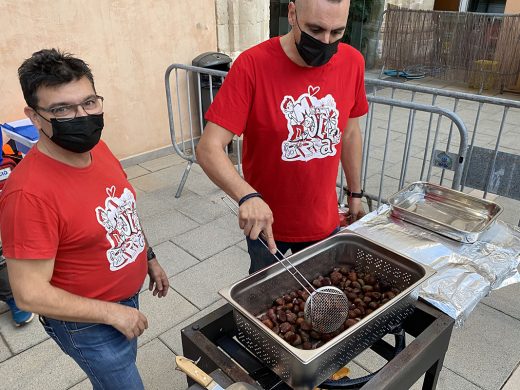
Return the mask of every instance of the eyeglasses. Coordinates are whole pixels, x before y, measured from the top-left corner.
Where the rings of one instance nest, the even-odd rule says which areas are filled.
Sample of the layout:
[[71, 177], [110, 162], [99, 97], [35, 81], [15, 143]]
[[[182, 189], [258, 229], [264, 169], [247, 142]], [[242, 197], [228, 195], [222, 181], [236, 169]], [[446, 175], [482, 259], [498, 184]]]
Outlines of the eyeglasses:
[[62, 122], [71, 120], [76, 118], [80, 105], [84, 111], [89, 115], [94, 115], [103, 113], [103, 105], [104, 97], [96, 95], [81, 103], [77, 104], [66, 105], [58, 106], [47, 109], [41, 107], [37, 107], [38, 109], [51, 114], [56, 120]]

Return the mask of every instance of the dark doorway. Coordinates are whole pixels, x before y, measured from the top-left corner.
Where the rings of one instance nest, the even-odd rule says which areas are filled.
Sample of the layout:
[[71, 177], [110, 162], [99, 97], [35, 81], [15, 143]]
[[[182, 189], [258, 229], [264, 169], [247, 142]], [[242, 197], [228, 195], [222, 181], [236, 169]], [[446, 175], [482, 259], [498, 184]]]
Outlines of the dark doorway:
[[461, 0], [435, 0], [434, 6], [434, 10], [441, 11], [459, 11], [460, 1]]
[[506, 0], [470, 0], [468, 10], [469, 12], [490, 13], [503, 13], [505, 10]]

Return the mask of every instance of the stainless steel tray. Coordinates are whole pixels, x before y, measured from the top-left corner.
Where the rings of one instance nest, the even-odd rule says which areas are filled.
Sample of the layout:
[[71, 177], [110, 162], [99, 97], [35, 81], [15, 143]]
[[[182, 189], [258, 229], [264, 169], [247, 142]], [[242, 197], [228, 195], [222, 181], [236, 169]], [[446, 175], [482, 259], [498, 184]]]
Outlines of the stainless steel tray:
[[496, 203], [437, 185], [425, 182], [414, 182], [389, 198], [392, 215], [399, 218], [458, 241], [466, 243], [472, 243], [478, 240], [481, 234], [491, 226], [502, 211], [502, 207]]
[[304, 350], [293, 347], [258, 320], [256, 316], [271, 307], [272, 303], [277, 297], [299, 288], [297, 282], [277, 263], [246, 278], [219, 292], [233, 307], [239, 340], [278, 374], [280, 378], [295, 389], [310, 390], [324, 381], [356, 356], [399, 324], [412, 312], [414, 303], [417, 298], [416, 289], [424, 281], [434, 274], [434, 270], [411, 260], [352, 232], [345, 231], [318, 243], [290, 257], [290, 261], [310, 280], [330, 272], [334, 267], [349, 265], [359, 271], [371, 272], [380, 279], [389, 283], [403, 291], [393, 299], [324, 345], [314, 350]]

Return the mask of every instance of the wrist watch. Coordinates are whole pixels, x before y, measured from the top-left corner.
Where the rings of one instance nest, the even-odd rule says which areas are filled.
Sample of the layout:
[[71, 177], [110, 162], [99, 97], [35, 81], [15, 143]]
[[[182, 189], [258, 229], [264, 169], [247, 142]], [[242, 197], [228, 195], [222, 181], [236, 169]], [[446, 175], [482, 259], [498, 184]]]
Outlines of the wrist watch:
[[150, 247], [148, 247], [147, 252], [147, 260], [150, 261], [156, 258], [156, 256], [152, 248]]
[[351, 191], [347, 189], [347, 191], [346, 192], [348, 197], [357, 198], [362, 198], [364, 194], [364, 192], [362, 189], [360, 193], [352, 192]]

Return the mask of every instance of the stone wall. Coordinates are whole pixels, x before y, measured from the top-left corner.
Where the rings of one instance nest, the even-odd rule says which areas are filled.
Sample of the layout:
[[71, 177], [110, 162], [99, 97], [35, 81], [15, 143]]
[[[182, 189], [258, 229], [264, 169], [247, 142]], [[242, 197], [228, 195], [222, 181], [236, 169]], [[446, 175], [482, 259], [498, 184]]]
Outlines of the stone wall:
[[218, 50], [227, 54], [235, 58], [244, 50], [269, 38], [269, 1], [247, 0], [216, 0], [216, 9]]
[[0, 24], [1, 28], [0, 51], [0, 124], [24, 118], [23, 109], [25, 105], [17, 77], [17, 67], [35, 51], [44, 48], [56, 47], [75, 54], [88, 62], [93, 70], [98, 93], [105, 97], [105, 129], [102, 137], [120, 159], [171, 145], [165, 96], [164, 72], [171, 63], [191, 64], [191, 60], [200, 53], [215, 50], [217, 46], [215, 15], [215, 0], [155, 0], [151, 1], [133, 0], [93, 0], [89, 1], [51, 0], [32, 1], [24, 0], [1, 0], [0, 5]]

